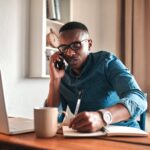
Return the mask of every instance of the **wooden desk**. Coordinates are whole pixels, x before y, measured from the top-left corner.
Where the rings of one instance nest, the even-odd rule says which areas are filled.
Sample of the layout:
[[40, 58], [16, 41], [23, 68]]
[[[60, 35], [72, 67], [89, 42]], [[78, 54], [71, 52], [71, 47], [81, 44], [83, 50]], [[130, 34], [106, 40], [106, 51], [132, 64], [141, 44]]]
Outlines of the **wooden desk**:
[[[60, 150], [85, 150], [83, 149], [90, 150], [95, 150], [99, 149], [104, 150], [130, 150], [150, 150], [150, 136], [141, 138], [142, 137], [135, 137], [123, 138], [115, 137], [87, 138], [65, 138], [61, 135], [58, 135], [52, 138], [45, 139], [41, 139], [37, 138], [36, 137], [34, 133], [29, 133], [27, 134], [23, 134], [19, 135], [11, 136], [0, 134], [0, 149], [3, 150], [10, 150], [8, 149], [14, 150], [19, 149], [23, 150], [28, 149], [28, 150], [33, 149], [41, 149]], [[140, 144], [137, 144], [125, 143], [125, 141], [128, 142], [126, 141], [140, 142]], [[122, 142], [116, 141], [120, 139], [124, 142]], [[142, 145], [145, 144], [147, 145]]]

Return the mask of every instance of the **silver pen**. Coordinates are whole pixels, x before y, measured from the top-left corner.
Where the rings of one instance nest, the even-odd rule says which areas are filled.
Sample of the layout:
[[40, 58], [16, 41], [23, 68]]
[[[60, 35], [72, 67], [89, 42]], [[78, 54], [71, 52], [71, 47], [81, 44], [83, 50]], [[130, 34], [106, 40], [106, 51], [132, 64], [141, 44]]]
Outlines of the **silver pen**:
[[78, 113], [80, 106], [81, 101], [81, 97], [82, 91], [78, 91], [80, 92], [77, 94], [79, 94], [76, 106], [74, 114], [76, 116]]

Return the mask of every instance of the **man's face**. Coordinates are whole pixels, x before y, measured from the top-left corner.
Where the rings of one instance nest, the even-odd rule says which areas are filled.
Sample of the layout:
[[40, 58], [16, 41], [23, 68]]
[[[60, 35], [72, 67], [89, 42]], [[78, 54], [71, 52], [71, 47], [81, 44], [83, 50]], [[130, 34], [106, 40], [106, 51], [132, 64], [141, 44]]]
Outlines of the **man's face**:
[[79, 29], [73, 29], [75, 30], [70, 30], [62, 32], [61, 31], [59, 39], [60, 41], [60, 46], [58, 47], [62, 48], [62, 49], [64, 53], [64, 57], [67, 62], [75, 73], [79, 74], [80, 73], [85, 62], [89, 54], [89, 51], [92, 44], [92, 42], [89, 38], [89, 34], [88, 33], [83, 31]]

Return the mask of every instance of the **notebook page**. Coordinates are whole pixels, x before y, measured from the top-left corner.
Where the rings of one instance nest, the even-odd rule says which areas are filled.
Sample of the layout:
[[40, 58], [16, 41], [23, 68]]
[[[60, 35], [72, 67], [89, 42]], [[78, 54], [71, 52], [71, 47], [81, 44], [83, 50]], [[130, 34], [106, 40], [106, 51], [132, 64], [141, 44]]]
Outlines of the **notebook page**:
[[103, 131], [99, 131], [90, 133], [86, 133], [76, 132], [78, 131], [71, 129], [73, 128], [69, 128], [68, 126], [63, 126], [63, 135], [66, 137], [92, 137], [105, 136], [106, 134], [107, 133]]
[[107, 136], [148, 136], [148, 133], [140, 129], [136, 128], [123, 126], [118, 126], [110, 125], [105, 127], [104, 126], [106, 133], [107, 131]]

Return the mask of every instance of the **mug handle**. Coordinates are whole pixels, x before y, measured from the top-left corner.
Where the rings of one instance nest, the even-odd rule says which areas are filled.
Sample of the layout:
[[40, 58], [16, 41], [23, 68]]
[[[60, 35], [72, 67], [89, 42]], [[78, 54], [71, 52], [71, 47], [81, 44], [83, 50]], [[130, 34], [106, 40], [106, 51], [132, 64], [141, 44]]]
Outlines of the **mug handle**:
[[[68, 117], [68, 113], [66, 111], [62, 111], [57, 114], [59, 115], [64, 114], [65, 115], [64, 119], [66, 117], [67, 118]], [[64, 125], [63, 122], [63, 120], [61, 124], [60, 122], [58, 125], [58, 129], [59, 129]]]

